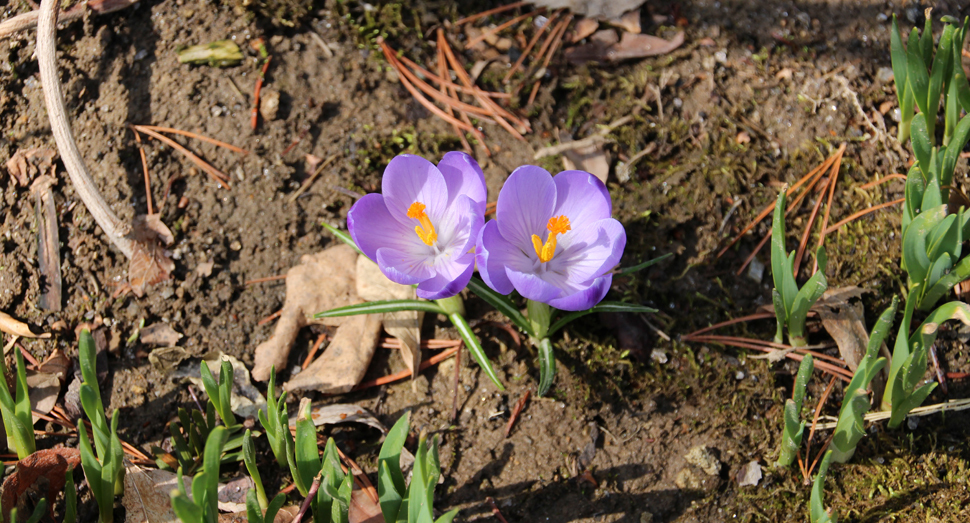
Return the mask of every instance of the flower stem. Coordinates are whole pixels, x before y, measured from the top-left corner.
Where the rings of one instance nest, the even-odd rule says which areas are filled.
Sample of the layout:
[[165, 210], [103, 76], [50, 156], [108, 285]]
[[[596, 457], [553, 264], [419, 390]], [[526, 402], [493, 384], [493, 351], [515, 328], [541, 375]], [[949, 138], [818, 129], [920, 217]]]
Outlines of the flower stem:
[[548, 391], [554, 381], [556, 366], [551, 340], [548, 338], [542, 338], [537, 345], [539, 354], [540, 372], [540, 379], [538, 392], [538, 396], [544, 396]]
[[536, 338], [541, 340], [546, 338], [548, 332], [551, 319], [554, 309], [548, 305], [544, 303], [531, 300], [527, 300], [527, 312], [528, 318], [532, 326]]
[[444, 311], [448, 315], [454, 314], [465, 315], [465, 310], [464, 303], [462, 298], [459, 294], [451, 297], [435, 300], [435, 301]]

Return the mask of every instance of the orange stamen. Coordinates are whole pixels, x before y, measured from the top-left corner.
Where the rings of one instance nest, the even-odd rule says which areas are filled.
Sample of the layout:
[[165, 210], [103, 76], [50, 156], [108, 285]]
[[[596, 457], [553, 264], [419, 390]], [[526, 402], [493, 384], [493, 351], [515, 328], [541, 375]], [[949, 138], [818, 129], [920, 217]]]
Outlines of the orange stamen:
[[418, 236], [426, 245], [431, 246], [437, 241], [437, 235], [435, 229], [425, 211], [426, 206], [422, 203], [414, 201], [408, 209], [407, 214], [408, 218], [419, 220], [420, 225], [415, 227], [415, 231]]
[[559, 215], [561, 216], [550, 218], [547, 224], [547, 228], [550, 233], [544, 245], [538, 235], [533, 234], [532, 238], [533, 245], [541, 263], [549, 262], [554, 256], [557, 244], [557, 236], [571, 230], [571, 226], [568, 218], [564, 215]]

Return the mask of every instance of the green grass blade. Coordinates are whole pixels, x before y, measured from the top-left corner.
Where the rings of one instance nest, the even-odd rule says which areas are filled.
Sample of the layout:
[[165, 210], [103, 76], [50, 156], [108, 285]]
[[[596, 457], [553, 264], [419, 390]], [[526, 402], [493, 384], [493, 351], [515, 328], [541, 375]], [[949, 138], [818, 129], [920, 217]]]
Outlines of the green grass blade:
[[657, 309], [639, 305], [620, 302], [603, 302], [587, 310], [572, 312], [565, 315], [550, 326], [547, 331], [547, 337], [566, 326], [569, 322], [586, 315], [599, 312], [622, 313], [656, 313]]
[[817, 476], [814, 481], [810, 501], [810, 517], [811, 523], [833, 523], [837, 521], [836, 516], [826, 511], [823, 504], [824, 485], [829, 466], [832, 460], [832, 451], [827, 451], [819, 467]]
[[423, 300], [386, 300], [361, 303], [337, 308], [315, 314], [314, 317], [318, 319], [323, 318], [349, 316], [365, 314], [378, 314], [403, 311], [422, 311], [437, 314], [445, 314], [440, 306], [432, 302]]
[[668, 258], [672, 256], [675, 253], [668, 253], [658, 257], [639, 264], [631, 267], [620, 269], [617, 273], [623, 275], [634, 273], [643, 270]]
[[548, 392], [554, 382], [556, 371], [556, 363], [552, 344], [550, 338], [544, 338], [539, 341], [538, 348], [540, 377], [538, 389], [538, 396], [542, 397]]
[[349, 233], [336, 228], [326, 222], [321, 222], [322, 226], [339, 240], [352, 247], [360, 254], [363, 255], [363, 253], [356, 244]]

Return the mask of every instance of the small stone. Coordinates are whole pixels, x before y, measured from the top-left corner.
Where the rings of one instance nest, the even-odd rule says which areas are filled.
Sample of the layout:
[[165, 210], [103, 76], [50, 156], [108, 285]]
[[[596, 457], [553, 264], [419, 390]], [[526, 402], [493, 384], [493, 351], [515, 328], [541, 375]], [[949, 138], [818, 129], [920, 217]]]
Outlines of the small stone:
[[660, 349], [654, 348], [651, 352], [651, 360], [652, 360], [660, 364], [664, 364], [668, 362], [668, 357], [664, 351]]
[[919, 417], [915, 416], [910, 416], [908, 417], [907, 418], [907, 426], [911, 431], [915, 431], [917, 428], [919, 424]]
[[702, 445], [693, 447], [689, 451], [684, 457], [689, 464], [694, 465], [701, 469], [707, 474], [711, 476], [715, 476], [719, 474], [721, 469], [721, 464], [711, 451], [712, 450]]
[[756, 461], [751, 461], [740, 468], [736, 476], [739, 486], [757, 486], [763, 477], [760, 464]]
[[278, 91], [271, 89], [263, 89], [261, 94], [259, 110], [264, 119], [268, 121], [275, 120], [279, 114], [280, 94]]
[[238, 240], [234, 240], [234, 241], [230, 243], [229, 248], [234, 251], [239, 251], [243, 248], [241, 244]]
[[876, 81], [883, 83], [888, 83], [894, 79], [893, 70], [889, 67], [882, 67], [877, 70], [876, 77]]
[[654, 517], [652, 513], [648, 512], [643, 512], [640, 514], [639, 521], [641, 523], [653, 523], [654, 521]]
[[763, 278], [765, 269], [765, 265], [756, 258], [754, 258], [750, 264], [747, 273], [746, 272], [747, 277], [757, 283], [761, 283]]
[[699, 477], [688, 468], [683, 468], [677, 475], [675, 479], [675, 485], [682, 490], [700, 490], [703, 486], [703, 484]]

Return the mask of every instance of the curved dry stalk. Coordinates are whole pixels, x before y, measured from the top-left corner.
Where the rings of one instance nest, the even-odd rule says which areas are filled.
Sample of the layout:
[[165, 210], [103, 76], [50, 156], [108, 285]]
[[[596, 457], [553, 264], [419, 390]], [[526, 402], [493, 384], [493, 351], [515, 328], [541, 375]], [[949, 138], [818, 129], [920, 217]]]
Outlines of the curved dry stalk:
[[75, 142], [67, 116], [57, 69], [56, 56], [56, 29], [58, 4], [57, 0], [42, 0], [39, 12], [36, 49], [47, 110], [53, 135], [61, 157], [77, 193], [80, 198], [108, 238], [128, 259], [132, 258], [134, 251], [134, 242], [126, 236], [131, 232], [131, 227], [116, 216], [102, 197], [85, 166], [84, 162]]
[[[65, 23], [81, 19], [88, 8], [96, 14], [106, 14], [129, 7], [135, 4], [138, 0], [94, 0], [82, 3], [62, 13], [59, 18], [59, 23]], [[38, 25], [39, 9], [15, 16], [0, 23], [0, 40], [8, 38], [19, 32], [32, 29]]]

